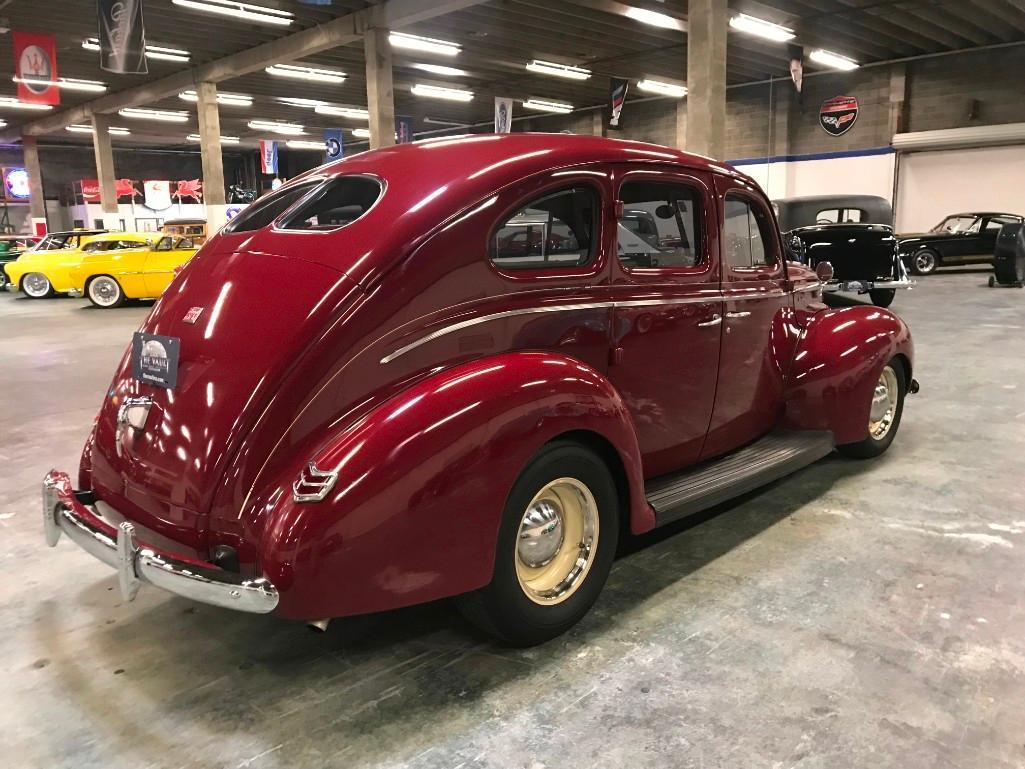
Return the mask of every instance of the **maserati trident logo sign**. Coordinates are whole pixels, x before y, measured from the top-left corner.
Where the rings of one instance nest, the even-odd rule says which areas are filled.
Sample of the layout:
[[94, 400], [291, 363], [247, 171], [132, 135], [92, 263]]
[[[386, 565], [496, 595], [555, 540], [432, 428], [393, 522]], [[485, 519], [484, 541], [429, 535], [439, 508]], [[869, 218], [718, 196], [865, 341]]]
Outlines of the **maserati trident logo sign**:
[[850, 130], [856, 122], [859, 111], [859, 105], [856, 97], [850, 96], [837, 96], [823, 102], [819, 115], [821, 126], [826, 132], [834, 136], [841, 136]]

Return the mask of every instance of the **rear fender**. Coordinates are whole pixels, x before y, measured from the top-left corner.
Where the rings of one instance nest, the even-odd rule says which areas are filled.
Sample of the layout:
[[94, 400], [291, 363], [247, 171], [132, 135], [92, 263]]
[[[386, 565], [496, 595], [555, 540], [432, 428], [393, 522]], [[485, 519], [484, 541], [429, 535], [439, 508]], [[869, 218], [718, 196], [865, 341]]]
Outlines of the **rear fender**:
[[[519, 352], [485, 358], [451, 368], [416, 383], [332, 436], [313, 456], [297, 457], [289, 478], [279, 478], [276, 487], [288, 490], [273, 504], [260, 547], [260, 569], [281, 592], [278, 614], [294, 618], [333, 617], [384, 610], [467, 592], [486, 585], [492, 577], [498, 528], [508, 493], [521, 470], [542, 445], [567, 432], [589, 435], [616, 450], [629, 490], [631, 528], [639, 532], [653, 527], [653, 515], [644, 497], [640, 455], [632, 422], [619, 395], [602, 374], [574, 359], [553, 353]], [[309, 459], [321, 470], [337, 470], [335, 483], [322, 501], [297, 503], [289, 487]]]
[[910, 384], [913, 360], [913, 346], [909, 329], [899, 317], [881, 308], [860, 306], [821, 311], [810, 317], [799, 341], [787, 385], [784, 427], [806, 430], [831, 429], [838, 445], [859, 442], [867, 437], [872, 395], [882, 369], [895, 355], [902, 358], [906, 380]]

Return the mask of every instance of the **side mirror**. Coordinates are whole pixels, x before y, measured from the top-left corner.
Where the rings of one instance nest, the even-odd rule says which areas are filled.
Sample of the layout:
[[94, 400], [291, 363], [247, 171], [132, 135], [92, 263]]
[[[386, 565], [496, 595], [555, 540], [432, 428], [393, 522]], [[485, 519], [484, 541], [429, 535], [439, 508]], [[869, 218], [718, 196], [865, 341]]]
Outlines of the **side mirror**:
[[834, 270], [830, 262], [826, 261], [820, 261], [816, 266], [815, 271], [818, 278], [822, 283], [829, 283], [833, 278], [834, 274]]

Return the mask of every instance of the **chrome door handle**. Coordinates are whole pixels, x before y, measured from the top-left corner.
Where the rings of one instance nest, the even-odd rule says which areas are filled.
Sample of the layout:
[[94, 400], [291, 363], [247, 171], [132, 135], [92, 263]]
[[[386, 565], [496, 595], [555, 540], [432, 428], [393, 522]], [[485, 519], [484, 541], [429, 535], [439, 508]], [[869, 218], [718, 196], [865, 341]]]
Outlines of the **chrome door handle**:
[[728, 319], [740, 318], [749, 317], [752, 313], [748, 311], [742, 311], [740, 312], [727, 312], [725, 316]]
[[716, 326], [722, 323], [722, 317], [718, 314], [714, 314], [710, 320], [703, 322], [697, 323], [697, 327], [702, 328]]

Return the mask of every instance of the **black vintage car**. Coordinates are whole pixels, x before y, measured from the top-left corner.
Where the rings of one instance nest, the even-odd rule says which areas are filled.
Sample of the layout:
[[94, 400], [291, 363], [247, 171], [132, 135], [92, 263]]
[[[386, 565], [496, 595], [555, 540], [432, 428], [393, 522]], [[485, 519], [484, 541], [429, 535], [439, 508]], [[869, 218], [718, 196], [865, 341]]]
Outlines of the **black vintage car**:
[[954, 214], [947, 217], [927, 233], [899, 235], [900, 251], [907, 267], [916, 274], [923, 275], [932, 273], [942, 266], [973, 264], [992, 264], [998, 235], [1004, 225], [1024, 222], [1022, 215], [988, 212]]
[[892, 226], [893, 216], [890, 203], [881, 197], [863, 195], [821, 196], [781, 199], [774, 202], [781, 230], [785, 232], [792, 256], [814, 268], [819, 262], [828, 261], [833, 265], [834, 279], [824, 287], [828, 291], [854, 291], [860, 294], [868, 293], [874, 305], [886, 307], [892, 304], [897, 288], [908, 288], [912, 285], [900, 256]]

